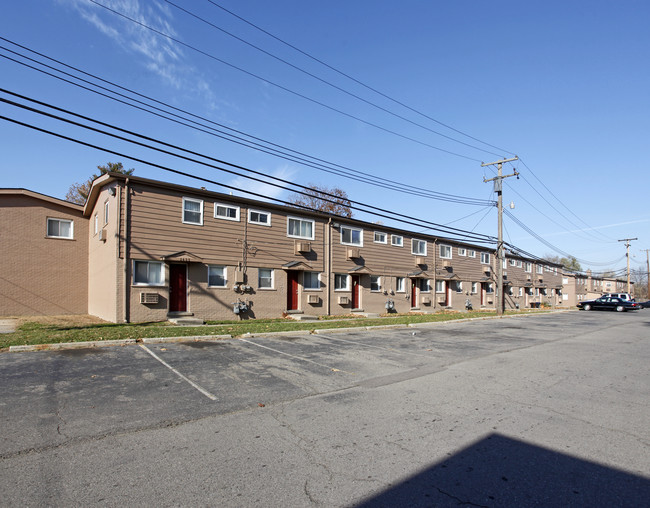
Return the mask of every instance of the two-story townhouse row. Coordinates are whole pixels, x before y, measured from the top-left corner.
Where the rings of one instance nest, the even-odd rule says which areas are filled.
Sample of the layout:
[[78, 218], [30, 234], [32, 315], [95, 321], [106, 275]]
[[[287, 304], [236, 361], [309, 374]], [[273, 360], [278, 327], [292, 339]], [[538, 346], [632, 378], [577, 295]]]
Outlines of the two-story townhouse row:
[[[434, 312], [441, 309], [492, 308], [496, 305], [495, 253], [491, 249], [371, 223], [194, 188], [109, 172], [95, 180], [82, 214], [77, 205], [63, 204], [75, 212], [75, 239], [84, 246], [76, 255], [85, 258], [76, 276], [86, 284], [77, 297], [88, 302], [73, 313], [87, 313], [115, 322], [157, 321], [189, 313], [203, 320], [268, 317], [297, 314], [340, 315], [356, 312]], [[503, 295], [506, 308], [523, 308], [556, 301], [562, 283], [556, 266], [539, 264], [523, 258], [508, 258]]]

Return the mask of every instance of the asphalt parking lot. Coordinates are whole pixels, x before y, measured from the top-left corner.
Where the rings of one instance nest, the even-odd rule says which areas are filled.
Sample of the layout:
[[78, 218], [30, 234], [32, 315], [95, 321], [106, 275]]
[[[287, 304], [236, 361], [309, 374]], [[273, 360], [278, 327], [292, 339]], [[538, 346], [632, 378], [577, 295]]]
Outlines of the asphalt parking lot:
[[[405, 420], [416, 414], [423, 420], [435, 413], [441, 422], [452, 416], [443, 414], [449, 401], [434, 410], [423, 407], [422, 402], [410, 406], [403, 401], [419, 394], [430, 400], [432, 381], [445, 379], [440, 392], [446, 392], [456, 382], [459, 397], [467, 397], [467, 367], [490, 360], [494, 374], [477, 367], [485, 376], [482, 382], [473, 379], [473, 390], [482, 389], [482, 383], [512, 384], [500, 366], [511, 356], [525, 355], [527, 368], [536, 364], [530, 353], [587, 341], [590, 334], [611, 355], [607, 337], [619, 337], [624, 328], [647, 334], [650, 312], [636, 314], [594, 313], [576, 312], [508, 319], [427, 325], [416, 328], [305, 335], [300, 334], [198, 342], [149, 344], [0, 355], [0, 371], [3, 436], [0, 454], [7, 484], [0, 485], [10, 505], [22, 498], [13, 491], [14, 464], [35, 464], [76, 447], [93, 449], [99, 443], [174, 430], [174, 434], [217, 418], [227, 433], [233, 421], [265, 420], [270, 413], [276, 421], [290, 407], [295, 411], [284, 428], [326, 424], [313, 411], [313, 404], [335, 405], [338, 417], [363, 411], [368, 398], [388, 405], [377, 413], [387, 420], [403, 413]], [[392, 484], [386, 482], [366, 488], [349, 486], [341, 490], [342, 499], [323, 497], [300, 499], [299, 494], [274, 492], [268, 505], [348, 505]], [[645, 377], [631, 384], [638, 392], [620, 395], [636, 410], [625, 428], [647, 446], [650, 439], [648, 428], [633, 429], [650, 416], [647, 367]], [[546, 388], [580, 370], [556, 360], [559, 371], [535, 375], [537, 385], [528, 387], [541, 399]], [[223, 497], [185, 498], [188, 504], [220, 504], [224, 506], [250, 506], [258, 504], [250, 497], [244, 502], [231, 493], [220, 492]], [[471, 415], [482, 432], [466, 432], [465, 446], [499, 427], [487, 411], [482, 419]], [[617, 375], [604, 369], [602, 374], [583, 374], [590, 385], [573, 389], [588, 392], [589, 405], [595, 397], [593, 382], [608, 387], [618, 381], [600, 379], [604, 374]], [[635, 357], [648, 359], [648, 347], [631, 335]], [[344, 449], [365, 438], [346, 429], [349, 440], [337, 440], [337, 446]], [[648, 465], [638, 465], [638, 448], [628, 468], [650, 476]], [[78, 504], [78, 500], [93, 501], [68, 492], [57, 500]], [[650, 492], [647, 481], [632, 482], [639, 495]], [[598, 365], [598, 352], [590, 351], [584, 361]], [[394, 450], [396, 468], [405, 468], [398, 449]], [[110, 487], [102, 496], [112, 504], [118, 499], [110, 496]], [[395, 505], [396, 498], [378, 496], [388, 505]], [[398, 432], [406, 436], [417, 419]], [[170, 504], [183, 504], [183, 497], [172, 497]], [[512, 446], [512, 442], [501, 436], [501, 446]], [[465, 428], [459, 421], [450, 426], [458, 430]], [[386, 399], [375, 398], [385, 390]], [[569, 403], [580, 406], [582, 398]], [[483, 499], [484, 506], [497, 506]], [[282, 474], [300, 474], [300, 469]], [[578, 411], [589, 415], [589, 407]], [[385, 456], [385, 451], [378, 450], [377, 456]], [[366, 449], [365, 460], [372, 456]]]

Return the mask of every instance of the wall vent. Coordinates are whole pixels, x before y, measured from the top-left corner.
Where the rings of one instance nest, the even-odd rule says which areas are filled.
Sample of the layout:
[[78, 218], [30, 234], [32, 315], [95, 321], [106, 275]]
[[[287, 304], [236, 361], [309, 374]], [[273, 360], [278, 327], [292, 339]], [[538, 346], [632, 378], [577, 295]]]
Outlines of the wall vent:
[[350, 300], [348, 296], [339, 296], [338, 299], [338, 303], [341, 305], [348, 305], [350, 302]]
[[320, 297], [317, 295], [308, 295], [308, 303], [311, 304], [318, 304], [320, 301]]

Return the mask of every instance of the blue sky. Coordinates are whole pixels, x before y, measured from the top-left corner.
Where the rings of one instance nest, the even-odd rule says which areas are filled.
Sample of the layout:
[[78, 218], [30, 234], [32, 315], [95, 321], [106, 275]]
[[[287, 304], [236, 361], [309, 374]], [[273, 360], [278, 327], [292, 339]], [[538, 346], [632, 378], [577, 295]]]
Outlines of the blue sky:
[[[521, 179], [507, 178], [503, 201], [516, 203], [511, 213], [526, 229], [506, 215], [504, 240], [538, 256], [572, 254], [593, 271], [625, 267], [625, 247], [618, 239], [632, 238], [632, 268], [646, 264], [643, 249], [650, 248], [648, 149], [650, 138], [650, 4], [644, 1], [532, 2], [333, 0], [329, 2], [202, 0], [188, 1], [96, 0], [139, 24], [86, 0], [43, 0], [35, 10], [33, 2], [8, 2], [0, 19], [0, 54], [26, 62], [6, 49], [28, 54], [12, 42], [234, 130], [373, 176], [352, 180], [304, 166], [165, 120], [63, 82], [1, 57], [0, 80], [4, 89], [292, 182], [343, 187], [354, 200], [429, 221], [496, 237], [496, 207], [436, 200], [400, 192], [406, 185], [483, 202], [493, 199], [492, 185], [482, 181], [495, 175], [481, 164], [517, 154], [521, 161], [504, 165], [504, 173], [521, 172]], [[80, 146], [3, 120], [0, 124], [2, 187], [22, 187], [63, 198], [71, 183], [85, 180], [101, 163], [121, 161], [139, 176], [230, 192], [223, 187], [202, 183], [92, 148]], [[61, 123], [2, 103], [2, 115], [140, 158], [235, 187], [286, 199], [292, 192], [266, 186]], [[358, 212], [357, 218], [399, 225], [386, 219]], [[358, 81], [353, 81], [303, 54], [312, 56]], [[371, 184], [382, 178], [395, 182], [381, 188]], [[272, 38], [244, 20], [278, 37]], [[400, 226], [423, 232], [421, 226]]]

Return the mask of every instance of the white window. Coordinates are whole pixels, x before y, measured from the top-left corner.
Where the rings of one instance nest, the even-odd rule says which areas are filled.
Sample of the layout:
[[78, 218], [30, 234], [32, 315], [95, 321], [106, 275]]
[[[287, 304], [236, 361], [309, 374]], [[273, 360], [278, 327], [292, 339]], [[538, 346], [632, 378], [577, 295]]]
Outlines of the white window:
[[226, 267], [224, 266], [208, 265], [208, 287], [226, 287], [227, 283], [227, 274]]
[[476, 257], [476, 253], [475, 250], [471, 249], [468, 249], [467, 252], [467, 256], [470, 257], [474, 258]]
[[274, 273], [272, 269], [260, 268], [258, 270], [258, 289], [274, 289]]
[[304, 289], [309, 290], [316, 290], [320, 289], [320, 281], [318, 272], [314, 272], [304, 271], [303, 274], [303, 285]]
[[346, 245], [363, 246], [363, 230], [361, 229], [343, 226], [341, 226], [341, 244]]
[[524, 288], [520, 287], [518, 292], [518, 296], [521, 297], [523, 296], [523, 289]]
[[403, 237], [398, 235], [391, 235], [391, 245], [396, 246], [402, 247], [403, 245]]
[[507, 262], [505, 258], [502, 261], [502, 266], [505, 270], [507, 267]]
[[412, 254], [416, 255], [425, 256], [427, 255], [427, 242], [423, 240], [413, 239], [412, 240]]
[[164, 265], [162, 262], [148, 261], [134, 261], [133, 268], [133, 285], [143, 285], [160, 286], [164, 285]]
[[567, 277], [563, 277], [562, 279], [562, 283], [564, 284], [568, 284], [569, 282], [569, 281]]
[[543, 274], [543, 265], [538, 264], [536, 268], [536, 272], [539, 274]]
[[287, 217], [287, 236], [289, 237], [306, 239], [313, 240], [314, 238], [314, 221], [312, 220], [303, 219], [292, 217]]
[[271, 226], [271, 214], [267, 212], [256, 210], [248, 210], [248, 222], [254, 224], [262, 225], [267, 226]]
[[494, 291], [494, 287], [492, 283], [488, 283], [486, 287], [486, 293], [493, 293]]
[[335, 290], [348, 290], [348, 279], [349, 279], [347, 274], [335, 274]]
[[73, 221], [71, 220], [48, 218], [47, 221], [47, 237], [52, 238], [56, 238], [73, 239]]
[[203, 201], [196, 199], [183, 197], [183, 218], [182, 222], [187, 224], [202, 225], [203, 223]]
[[217, 218], [234, 221], [240, 221], [240, 207], [221, 203], [214, 202], [214, 217]]
[[530, 262], [526, 262], [524, 266], [525, 272], [526, 272], [530, 273], [532, 270], [532, 263]]
[[446, 287], [445, 281], [439, 280], [437, 280], [435, 285], [436, 287], [436, 293], [445, 293], [445, 285]]
[[471, 289], [471, 293], [473, 294], [477, 294], [478, 292], [478, 283], [476, 282], [472, 282]]
[[374, 242], [376, 243], [387, 244], [387, 234], [382, 232], [374, 232]]
[[381, 278], [378, 276], [370, 276], [370, 280], [371, 282], [370, 287], [371, 291], [376, 292], [381, 291]]
[[403, 277], [396, 277], [396, 292], [404, 292], [405, 290], [405, 278]]
[[104, 204], [104, 225], [107, 225], [109, 221], [109, 202], [107, 199]]
[[440, 254], [440, 258], [447, 259], [451, 259], [452, 257], [452, 250], [451, 246], [441, 244], [439, 250]]
[[460, 256], [467, 256], [467, 249], [463, 247], [459, 247], [458, 250], [459, 257]]
[[94, 233], [95, 235], [98, 233], [99, 227], [99, 217], [97, 212], [94, 216]]
[[488, 253], [481, 252], [480, 255], [480, 260], [482, 264], [486, 264], [489, 265], [490, 263], [490, 254]]
[[426, 293], [431, 292], [431, 288], [430, 281], [429, 279], [419, 279], [420, 283], [419, 285], [420, 287], [420, 291]]
[[516, 265], [518, 268], [522, 268], [522, 261], [520, 260], [516, 260]]
[[456, 281], [456, 291], [457, 293], [461, 293], [463, 292], [462, 281]]
[[510, 266], [516, 266], [516, 260], [514, 259], [510, 259], [509, 262]]

